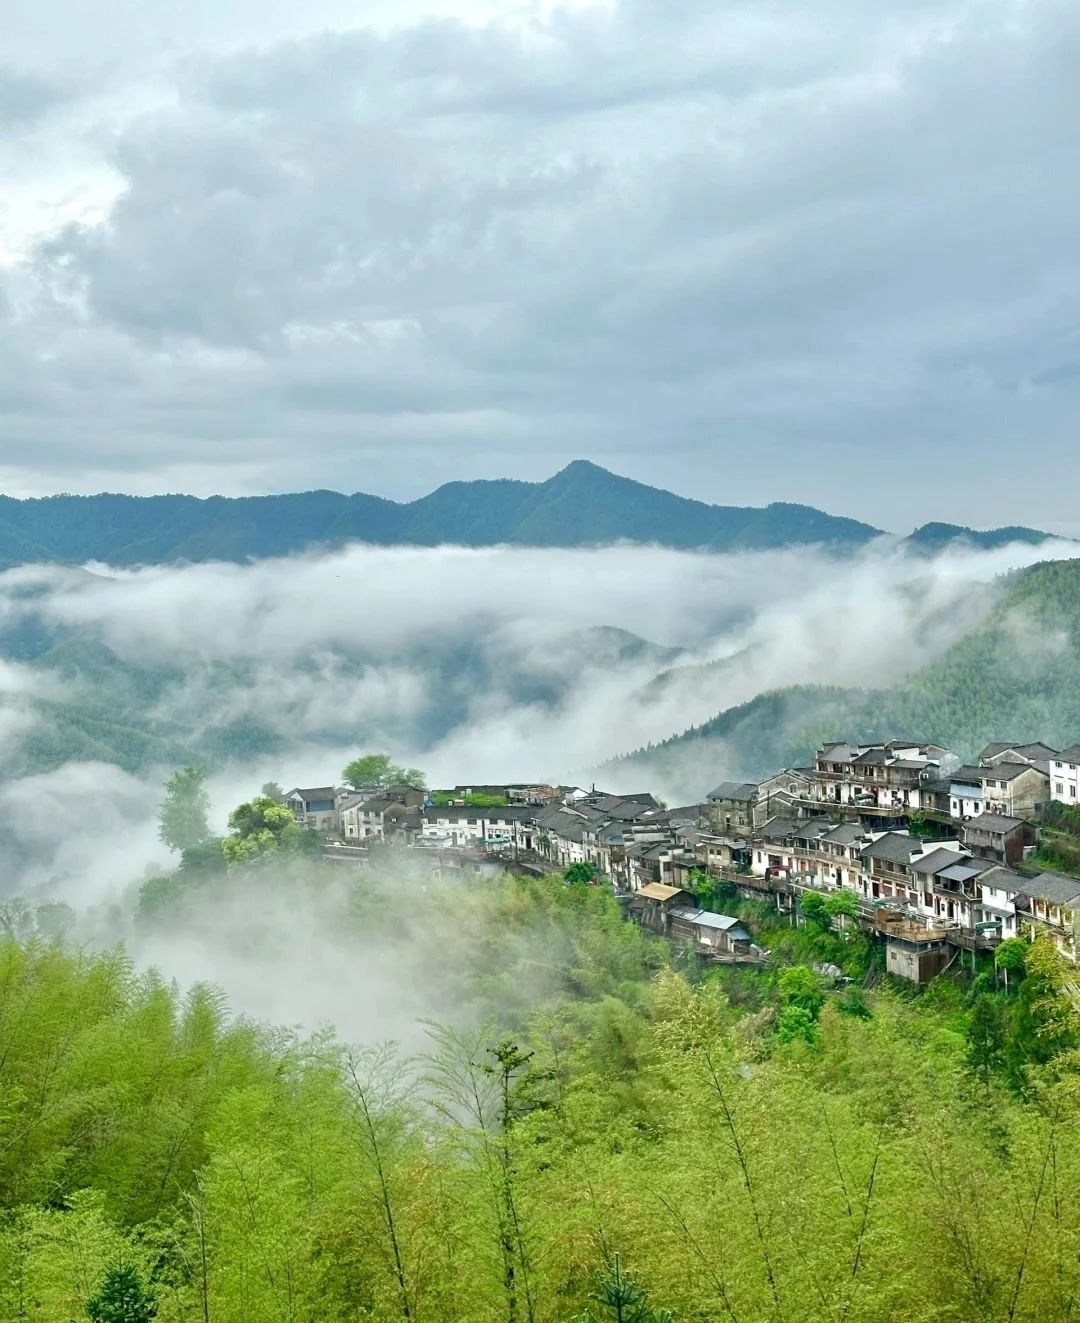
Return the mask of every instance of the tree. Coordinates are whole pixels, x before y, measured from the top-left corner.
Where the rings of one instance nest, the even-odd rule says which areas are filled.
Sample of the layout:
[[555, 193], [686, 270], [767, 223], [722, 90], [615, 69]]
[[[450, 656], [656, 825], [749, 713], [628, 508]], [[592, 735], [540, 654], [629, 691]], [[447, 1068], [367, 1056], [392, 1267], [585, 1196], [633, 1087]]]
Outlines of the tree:
[[[622, 1273], [620, 1255], [616, 1253], [610, 1268], [602, 1277], [592, 1298], [604, 1311], [603, 1318], [612, 1320], [616, 1323], [671, 1323], [672, 1315], [668, 1310], [654, 1310], [648, 1306], [648, 1295], [630, 1279]], [[600, 1323], [600, 1318], [589, 1308], [576, 1323]]]
[[135, 1267], [121, 1264], [108, 1270], [97, 1292], [86, 1304], [86, 1312], [93, 1323], [151, 1323], [157, 1313], [156, 1298], [152, 1290], [144, 1286], [140, 1275]]
[[967, 1062], [970, 1069], [985, 1082], [989, 1079], [1002, 1063], [1005, 1040], [1003, 1019], [1001, 1008], [992, 996], [982, 992], [975, 1000], [967, 1033]]
[[426, 787], [426, 776], [422, 771], [393, 763], [389, 754], [377, 753], [359, 756], [346, 765], [342, 774], [343, 780], [353, 788], [374, 787], [384, 787], [394, 785], [407, 785], [422, 789]]
[[597, 876], [597, 866], [588, 862], [576, 862], [567, 866], [564, 872], [565, 881], [571, 885], [588, 885], [594, 882]]
[[1023, 971], [1029, 943], [1019, 936], [1003, 940], [995, 950], [995, 968], [1005, 971], [1005, 986], [1007, 991], [1009, 984], [1009, 971]]
[[209, 822], [210, 800], [205, 788], [205, 774], [200, 768], [190, 766], [177, 771], [166, 784], [164, 799], [159, 810], [159, 839], [172, 850], [181, 851], [205, 841], [210, 835]]
[[781, 971], [777, 981], [777, 990], [782, 1004], [785, 1008], [796, 1007], [806, 1011], [815, 1022], [824, 1003], [825, 997], [819, 977], [806, 965], [795, 965]]
[[829, 929], [831, 920], [826, 908], [826, 897], [816, 892], [806, 892], [799, 899], [799, 909], [804, 919], [809, 923], [824, 930]]
[[1018, 995], [1006, 1047], [1006, 1059], [1015, 1084], [1022, 1087], [1026, 1084], [1028, 1067], [1049, 1064], [1056, 1056], [1076, 1047], [1080, 1033], [1080, 1018], [1067, 988], [1063, 960], [1052, 941], [1045, 937], [1040, 937], [1027, 947], [1024, 964], [1025, 976]]
[[853, 890], [842, 888], [829, 894], [825, 899], [824, 906], [830, 922], [835, 918], [840, 918], [840, 927], [842, 931], [846, 928], [846, 919], [857, 917], [859, 910], [858, 900]]
[[283, 854], [297, 854], [304, 850], [318, 846], [318, 833], [302, 830], [289, 809], [266, 797], [259, 796], [238, 806], [229, 816], [230, 835], [223, 838], [221, 845], [224, 857], [229, 867], [259, 863]]
[[792, 1004], [783, 1008], [777, 1020], [775, 1034], [778, 1043], [785, 1044], [801, 1040], [812, 1045], [818, 1041], [818, 1027], [815, 1017], [803, 1006]]
[[283, 802], [284, 798], [284, 791], [281, 785], [275, 781], [271, 780], [264, 784], [259, 792], [261, 797], [273, 799], [277, 802]]

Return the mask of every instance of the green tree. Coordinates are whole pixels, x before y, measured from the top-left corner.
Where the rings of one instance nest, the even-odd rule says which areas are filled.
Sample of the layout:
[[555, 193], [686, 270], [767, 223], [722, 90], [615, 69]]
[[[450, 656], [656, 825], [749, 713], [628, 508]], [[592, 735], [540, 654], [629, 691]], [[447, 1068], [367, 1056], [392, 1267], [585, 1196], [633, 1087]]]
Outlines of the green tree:
[[222, 840], [222, 851], [228, 867], [257, 864], [282, 855], [294, 855], [319, 846], [318, 833], [306, 831], [300, 827], [291, 811], [271, 799], [261, 796], [237, 806], [229, 816], [230, 834]]
[[975, 1000], [967, 1033], [967, 1063], [972, 1072], [987, 1082], [1002, 1064], [1005, 1042], [1004, 1022], [1001, 1008], [993, 996], [982, 992]]
[[1006, 1046], [1006, 1061], [1015, 1084], [1022, 1088], [1027, 1084], [1029, 1068], [1048, 1065], [1056, 1056], [1077, 1047], [1080, 1016], [1067, 988], [1062, 957], [1049, 939], [1041, 936], [1028, 946], [1025, 956], [1025, 976], [1017, 996]]
[[157, 1303], [155, 1293], [145, 1286], [137, 1269], [132, 1266], [120, 1264], [108, 1270], [96, 1294], [87, 1302], [86, 1311], [93, 1323], [151, 1323], [157, 1313]]
[[565, 880], [569, 885], [588, 885], [594, 882], [597, 876], [597, 868], [594, 864], [584, 861], [572, 863], [563, 871]]
[[782, 1009], [776, 1023], [775, 1035], [778, 1043], [785, 1044], [797, 1041], [801, 1041], [811, 1044], [817, 1043], [819, 1035], [817, 1022], [813, 1015], [803, 1006], [792, 1004]]
[[349, 785], [357, 788], [368, 787], [384, 787], [394, 785], [407, 785], [422, 789], [426, 787], [426, 775], [418, 769], [395, 764], [389, 754], [378, 753], [359, 756], [347, 764], [342, 773], [343, 780]]
[[826, 896], [810, 891], [802, 894], [799, 900], [799, 908], [802, 915], [807, 922], [813, 926], [826, 930], [830, 927], [831, 920], [826, 907]]
[[172, 850], [181, 851], [204, 841], [210, 836], [209, 823], [210, 800], [205, 788], [205, 774], [200, 768], [190, 766], [177, 771], [165, 785], [164, 798], [159, 810], [159, 839]]
[[812, 1020], [816, 1021], [824, 1003], [825, 996], [819, 976], [806, 965], [795, 965], [781, 971], [777, 980], [777, 991], [783, 1008], [797, 1007], [807, 1012]]
[[622, 1272], [620, 1255], [616, 1252], [610, 1267], [603, 1275], [591, 1299], [605, 1312], [599, 1317], [590, 1307], [576, 1323], [599, 1323], [609, 1319], [616, 1323], [671, 1323], [673, 1316], [668, 1310], [654, 1310], [649, 1306], [647, 1294]]
[[1009, 972], [1021, 972], [1024, 968], [1025, 958], [1030, 944], [1022, 938], [1014, 937], [1003, 940], [995, 950], [995, 967], [1004, 971], [1006, 991], [1009, 988]]
[[845, 931], [849, 919], [857, 917], [859, 910], [858, 898], [852, 890], [845, 888], [841, 888], [829, 894], [825, 899], [825, 911], [829, 918], [830, 926], [833, 919], [839, 918], [841, 931]]
[[278, 782], [271, 780], [264, 784], [259, 792], [261, 797], [273, 799], [277, 802], [283, 802], [284, 798], [284, 791], [282, 787]]

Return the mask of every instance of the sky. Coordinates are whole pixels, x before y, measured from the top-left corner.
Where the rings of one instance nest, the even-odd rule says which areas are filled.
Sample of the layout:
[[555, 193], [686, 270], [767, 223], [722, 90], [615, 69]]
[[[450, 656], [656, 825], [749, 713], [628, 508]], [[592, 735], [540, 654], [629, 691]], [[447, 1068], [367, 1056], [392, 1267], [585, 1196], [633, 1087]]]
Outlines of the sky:
[[20, 7], [7, 0], [0, 78], [0, 490], [16, 497], [63, 491], [250, 493], [324, 487], [413, 498], [451, 479], [502, 476], [542, 479], [576, 457], [702, 499], [742, 505], [797, 500], [901, 532], [934, 518], [982, 526], [1019, 522], [1080, 536], [1074, 493], [1080, 486], [1080, 251], [1077, 246], [1080, 8], [1069, 0], [754, 0], [619, 0], [540, 5], [528, 0], [329, 0], [167, 4], [160, 0], [40, 0]]

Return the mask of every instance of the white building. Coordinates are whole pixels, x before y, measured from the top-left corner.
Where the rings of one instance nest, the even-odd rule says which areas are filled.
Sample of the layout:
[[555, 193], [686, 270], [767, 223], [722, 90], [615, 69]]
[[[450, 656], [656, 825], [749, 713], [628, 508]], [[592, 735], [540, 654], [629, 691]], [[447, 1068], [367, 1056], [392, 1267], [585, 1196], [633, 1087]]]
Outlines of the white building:
[[1074, 744], [1054, 756], [1049, 762], [1052, 798], [1071, 806], [1076, 806], [1080, 801], [1080, 744]]

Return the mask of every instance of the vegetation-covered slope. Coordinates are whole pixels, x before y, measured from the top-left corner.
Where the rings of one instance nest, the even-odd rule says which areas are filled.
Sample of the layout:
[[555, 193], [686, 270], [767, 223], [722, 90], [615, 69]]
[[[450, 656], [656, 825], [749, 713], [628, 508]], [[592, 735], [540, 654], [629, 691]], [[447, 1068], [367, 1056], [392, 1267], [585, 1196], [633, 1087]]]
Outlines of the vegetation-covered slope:
[[[402, 905], [399, 888], [363, 882], [332, 917], [337, 943], [355, 949], [357, 968], [415, 938], [456, 1027], [434, 1028], [418, 1059], [230, 1020], [221, 995], [199, 986], [189, 994], [133, 967], [119, 950], [95, 955], [27, 935], [0, 935], [0, 1070], [4, 1123], [0, 1148], [0, 1317], [24, 1323], [207, 1323], [401, 1323], [689, 1323], [693, 1320], [801, 1320], [805, 1323], [1066, 1323], [1080, 1288], [1080, 1107], [1075, 1086], [1076, 1019], [1054, 953], [1031, 947], [1023, 981], [1006, 994], [985, 973], [967, 990], [943, 979], [920, 999], [886, 990], [832, 994], [804, 963], [733, 981], [696, 969], [672, 973], [668, 949], [623, 921], [608, 893], [559, 881], [496, 880], [429, 886]], [[242, 925], [244, 950], [253, 955], [277, 913], [325, 903], [325, 887], [277, 889], [264, 877]], [[208, 925], [239, 912], [227, 879], [197, 902]], [[389, 984], [377, 1003], [395, 1004]]]
[[[1001, 600], [981, 626], [900, 685], [884, 690], [849, 690], [807, 685], [765, 693], [665, 742], [620, 761], [657, 775], [686, 777], [700, 764], [702, 782], [724, 775], [758, 777], [783, 766], [805, 764], [823, 738], [870, 740], [898, 735], [933, 740], [969, 756], [993, 739], [1041, 740], [1061, 748], [1080, 739], [1080, 560], [1044, 563], [1013, 575]], [[857, 646], [857, 629], [852, 631], [852, 646]]]

